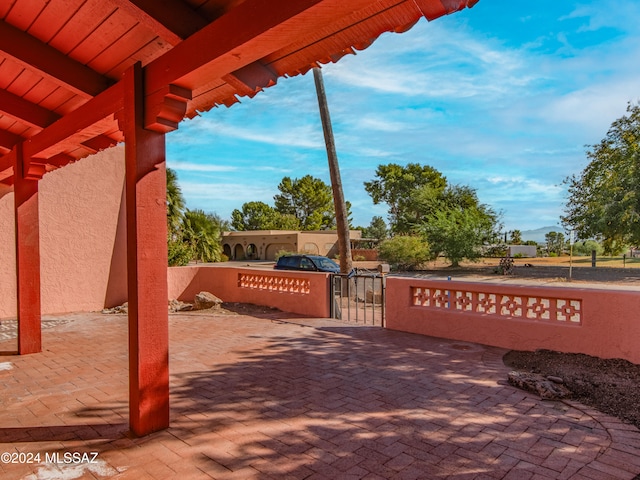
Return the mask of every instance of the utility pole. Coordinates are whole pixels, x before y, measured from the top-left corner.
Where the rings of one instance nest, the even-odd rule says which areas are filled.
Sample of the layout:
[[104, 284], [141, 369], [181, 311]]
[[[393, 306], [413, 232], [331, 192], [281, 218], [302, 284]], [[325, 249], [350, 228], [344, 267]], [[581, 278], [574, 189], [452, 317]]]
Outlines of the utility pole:
[[319, 67], [314, 67], [313, 72], [326, 147], [334, 202], [338, 240], [338, 247], [340, 259], [340, 265], [341, 273], [346, 274], [350, 273], [352, 269], [352, 259], [349, 233], [349, 225], [346, 205], [344, 197], [335, 144], [329, 112], [323, 80], [322, 73]]

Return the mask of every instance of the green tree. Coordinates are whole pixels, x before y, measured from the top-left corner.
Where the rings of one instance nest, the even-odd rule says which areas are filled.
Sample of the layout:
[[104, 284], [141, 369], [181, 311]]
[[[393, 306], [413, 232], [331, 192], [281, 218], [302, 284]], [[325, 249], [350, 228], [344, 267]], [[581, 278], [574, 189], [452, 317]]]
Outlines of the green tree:
[[188, 264], [191, 259], [192, 253], [188, 245], [185, 245], [182, 240], [182, 230], [185, 206], [185, 201], [180, 187], [178, 181], [177, 175], [173, 169], [166, 168], [166, 190], [168, 247], [168, 266], [180, 266]]
[[482, 254], [481, 248], [492, 237], [496, 221], [495, 214], [487, 208], [481, 205], [465, 208], [455, 207], [439, 210], [426, 221], [420, 225], [419, 230], [430, 244], [432, 256], [444, 255], [455, 268], [464, 258], [475, 262]]
[[220, 218], [213, 214], [205, 213], [203, 210], [198, 209], [194, 210], [186, 210], [184, 217], [184, 221], [182, 231], [182, 237], [183, 243], [189, 246], [192, 254], [192, 259], [203, 262], [217, 262], [221, 260], [222, 251], [221, 240], [222, 231]]
[[579, 238], [601, 238], [606, 249], [615, 250], [615, 246], [627, 243], [640, 244], [640, 105], [629, 103], [627, 107], [627, 114], [613, 122], [606, 136], [599, 144], [591, 146], [586, 155], [590, 162], [579, 175], [569, 177], [564, 181], [568, 186], [568, 199], [562, 221], [575, 230]]
[[274, 196], [275, 210], [284, 215], [292, 215], [297, 218], [303, 230], [321, 230], [335, 227], [335, 214], [331, 187], [321, 180], [307, 175], [299, 179], [292, 179], [288, 177], [284, 177], [278, 186], [280, 193]]
[[602, 255], [604, 251], [603, 246], [595, 240], [587, 240], [585, 241], [579, 241], [574, 243], [573, 250], [573, 254], [577, 256], [590, 256], [595, 249], [597, 255]]
[[395, 268], [399, 270], [413, 270], [419, 268], [431, 258], [430, 248], [423, 238], [413, 235], [397, 235], [389, 239], [383, 241], [378, 248], [379, 257], [387, 262]]
[[520, 230], [514, 230], [510, 232], [510, 238], [509, 243], [512, 245], [518, 245], [522, 244], [522, 234]]
[[166, 192], [167, 214], [167, 223], [170, 234], [178, 231], [182, 223], [185, 206], [185, 201], [180, 187], [178, 183], [177, 175], [174, 170], [167, 168], [166, 171]]
[[290, 214], [282, 214], [264, 202], [254, 201], [243, 204], [240, 210], [236, 209], [232, 211], [231, 218], [232, 218], [231, 227], [238, 231], [261, 230], [300, 230], [300, 223], [296, 217]]
[[547, 252], [551, 255], [562, 255], [564, 251], [565, 242], [564, 235], [558, 232], [553, 231], [545, 234], [545, 241], [547, 248]]
[[381, 216], [374, 216], [371, 221], [368, 227], [362, 229], [362, 238], [374, 239], [380, 241], [385, 240], [388, 236], [388, 229], [386, 224]]
[[405, 166], [395, 164], [381, 165], [377, 167], [375, 180], [364, 183], [365, 189], [372, 199], [374, 204], [386, 203], [388, 207], [389, 220], [391, 230], [396, 233], [408, 233], [423, 216], [434, 212], [425, 211], [424, 206], [430, 204], [433, 199], [439, 198], [446, 186], [446, 178], [437, 170], [429, 166], [414, 163], [410, 163]]

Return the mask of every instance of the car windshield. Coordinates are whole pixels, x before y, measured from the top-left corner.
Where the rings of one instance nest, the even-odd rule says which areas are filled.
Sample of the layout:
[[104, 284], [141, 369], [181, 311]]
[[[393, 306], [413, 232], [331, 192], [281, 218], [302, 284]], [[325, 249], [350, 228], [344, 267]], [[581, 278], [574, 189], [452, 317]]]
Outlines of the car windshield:
[[327, 258], [321, 257], [317, 258], [314, 258], [314, 262], [316, 263], [318, 267], [326, 269], [339, 269], [339, 266], [333, 261]]

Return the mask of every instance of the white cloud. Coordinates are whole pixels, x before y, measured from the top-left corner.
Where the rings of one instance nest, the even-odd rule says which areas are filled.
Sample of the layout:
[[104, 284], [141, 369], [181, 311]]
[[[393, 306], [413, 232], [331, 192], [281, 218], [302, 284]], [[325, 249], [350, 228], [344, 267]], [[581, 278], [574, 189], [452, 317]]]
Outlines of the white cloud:
[[295, 147], [316, 149], [324, 146], [321, 134], [317, 129], [307, 125], [296, 125], [292, 118], [292, 123], [283, 128], [279, 128], [275, 126], [271, 128], [261, 127], [255, 125], [246, 125], [226, 123], [221, 122], [211, 119], [206, 119], [200, 127], [200, 128], [217, 137], [233, 138], [240, 141], [245, 141], [256, 142], [271, 145]]
[[206, 164], [176, 160], [172, 160], [174, 161], [170, 161], [169, 167], [174, 169], [178, 171], [189, 172], [228, 172], [237, 171], [238, 167], [232, 165]]

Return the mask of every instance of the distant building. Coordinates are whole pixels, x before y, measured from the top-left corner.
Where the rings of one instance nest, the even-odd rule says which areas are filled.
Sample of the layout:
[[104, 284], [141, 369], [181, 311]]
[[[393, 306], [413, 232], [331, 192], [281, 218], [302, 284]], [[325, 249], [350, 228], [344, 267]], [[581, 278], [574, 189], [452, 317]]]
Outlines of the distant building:
[[537, 247], [534, 245], [507, 245], [507, 255], [511, 257], [519, 256], [532, 258], [537, 256]]
[[[334, 257], [338, 254], [338, 236], [336, 231], [329, 230], [323, 231], [300, 231], [278, 230], [259, 230], [255, 231], [242, 231], [224, 232], [222, 240], [223, 252], [230, 260], [275, 260], [277, 253], [281, 251], [313, 254]], [[361, 239], [361, 230], [352, 230], [349, 237], [353, 240]]]

